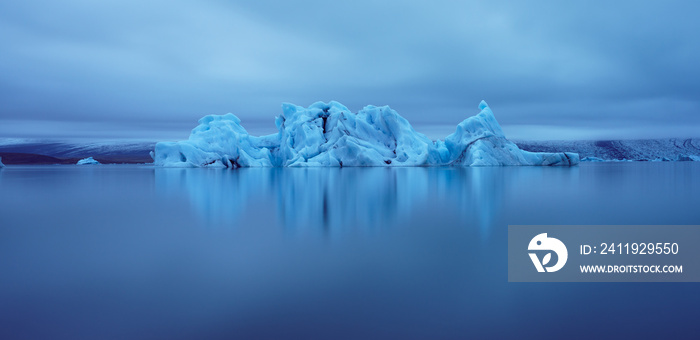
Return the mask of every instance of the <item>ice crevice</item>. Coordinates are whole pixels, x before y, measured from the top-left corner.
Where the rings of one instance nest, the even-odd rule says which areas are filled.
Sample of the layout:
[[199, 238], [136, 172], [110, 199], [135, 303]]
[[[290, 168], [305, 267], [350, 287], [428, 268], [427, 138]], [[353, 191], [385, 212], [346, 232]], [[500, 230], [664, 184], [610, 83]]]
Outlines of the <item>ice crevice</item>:
[[485, 166], [524, 165], [571, 166], [579, 163], [579, 154], [564, 152], [531, 152], [522, 150], [507, 139], [488, 105], [483, 100], [479, 105], [480, 112], [457, 125], [456, 131], [442, 140], [433, 141], [424, 135], [415, 131], [409, 122], [388, 106], [367, 106], [355, 114], [338, 102], [332, 101], [328, 103], [317, 102], [307, 107], [286, 103], [282, 105], [282, 113], [275, 120], [278, 133], [262, 136], [252, 136], [241, 125], [238, 117], [230, 113], [223, 115], [208, 115], [199, 120], [199, 125], [193, 129], [188, 140], [176, 142], [161, 142], [156, 144], [154, 156], [155, 165], [167, 167], [327, 167], [366, 166]]

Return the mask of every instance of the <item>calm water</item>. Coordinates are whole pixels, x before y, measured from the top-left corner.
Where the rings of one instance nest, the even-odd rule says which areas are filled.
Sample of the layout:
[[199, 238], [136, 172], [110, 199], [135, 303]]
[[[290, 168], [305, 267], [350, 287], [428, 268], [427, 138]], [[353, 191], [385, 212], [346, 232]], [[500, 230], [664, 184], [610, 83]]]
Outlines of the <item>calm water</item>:
[[148, 166], [19, 166], [0, 169], [0, 339], [181, 339], [314, 338], [329, 339], [406, 338], [592, 337], [597, 338], [643, 336], [699, 338], [700, 284], [678, 283], [507, 283], [507, 229], [508, 224], [700, 224], [700, 163], [657, 163], [584, 164], [573, 168], [506, 167], [502, 168], [296, 169], [161, 169]]

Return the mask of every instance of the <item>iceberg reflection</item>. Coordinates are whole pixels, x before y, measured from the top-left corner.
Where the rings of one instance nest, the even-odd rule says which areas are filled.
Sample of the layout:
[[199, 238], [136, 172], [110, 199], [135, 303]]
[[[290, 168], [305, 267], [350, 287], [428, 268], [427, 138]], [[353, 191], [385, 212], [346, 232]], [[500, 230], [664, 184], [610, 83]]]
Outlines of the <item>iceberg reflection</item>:
[[334, 233], [359, 229], [369, 230], [409, 223], [415, 215], [450, 214], [462, 223], [478, 226], [483, 235], [488, 235], [488, 230], [503, 207], [504, 191], [509, 189], [511, 184], [535, 173], [526, 168], [499, 167], [481, 168], [413, 168], [245, 168], [236, 170], [183, 168], [155, 168], [156, 189], [160, 194], [170, 196], [183, 195], [187, 197], [203, 224], [212, 227], [234, 225], [245, 215], [257, 222], [273, 213], [275, 223], [285, 228], [319, 230]]

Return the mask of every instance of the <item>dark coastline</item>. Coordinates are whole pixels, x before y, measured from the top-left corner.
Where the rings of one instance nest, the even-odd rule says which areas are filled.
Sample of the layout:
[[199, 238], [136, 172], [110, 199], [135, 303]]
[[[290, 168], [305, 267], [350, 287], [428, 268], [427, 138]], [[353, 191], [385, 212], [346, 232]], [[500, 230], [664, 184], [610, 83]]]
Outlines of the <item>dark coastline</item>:
[[39, 165], [62, 164], [76, 164], [80, 159], [91, 157], [103, 164], [134, 164], [151, 163], [152, 159], [150, 155], [155, 146], [155, 142], [131, 143], [74, 143], [47, 141], [48, 142], [35, 141], [30, 143], [0, 144], [0, 156], [5, 165]]
[[[0, 152], [0, 156], [4, 165], [44, 165], [67, 164], [76, 164], [81, 158], [60, 158], [37, 154], [25, 153], [16, 153]], [[136, 164], [151, 163], [152, 159], [148, 155], [145, 157], [134, 156], [114, 155], [115, 156], [101, 157], [95, 157], [93, 158], [102, 164]]]

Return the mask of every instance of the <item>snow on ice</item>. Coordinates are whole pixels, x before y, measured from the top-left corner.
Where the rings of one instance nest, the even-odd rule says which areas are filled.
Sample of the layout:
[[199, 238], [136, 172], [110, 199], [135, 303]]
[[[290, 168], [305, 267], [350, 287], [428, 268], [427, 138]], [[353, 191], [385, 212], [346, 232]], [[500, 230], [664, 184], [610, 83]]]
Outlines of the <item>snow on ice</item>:
[[556, 165], [567, 166], [579, 164], [579, 157], [577, 153], [561, 152], [550, 153], [524, 151], [508, 140], [487, 104], [483, 100], [479, 106], [480, 112], [460, 123], [453, 134], [447, 136], [445, 140], [432, 141], [424, 135], [415, 131], [409, 122], [388, 106], [368, 106], [356, 113], [352, 113], [346, 106], [334, 101], [329, 103], [317, 102], [306, 108], [292, 104], [283, 103], [283, 113], [275, 119], [278, 133], [259, 137], [251, 136], [240, 124], [240, 119], [231, 113], [224, 115], [208, 115], [199, 120], [199, 126], [193, 129], [188, 140], [176, 142], [160, 142], [155, 145], [154, 161], [156, 165], [168, 167], [306, 167], [379, 166], [490, 166], [513, 165]]

